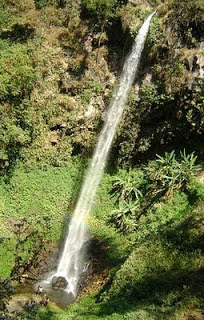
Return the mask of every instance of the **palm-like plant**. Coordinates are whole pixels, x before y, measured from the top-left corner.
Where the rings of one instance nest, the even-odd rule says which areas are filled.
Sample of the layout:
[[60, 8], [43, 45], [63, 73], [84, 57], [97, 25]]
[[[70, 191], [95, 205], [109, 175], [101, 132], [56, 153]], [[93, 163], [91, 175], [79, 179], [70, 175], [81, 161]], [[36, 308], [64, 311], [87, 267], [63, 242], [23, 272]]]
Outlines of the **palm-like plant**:
[[114, 196], [116, 196], [118, 202], [121, 201], [127, 201], [132, 200], [130, 201], [139, 200], [143, 195], [141, 190], [141, 186], [143, 182], [144, 179], [143, 172], [134, 170], [127, 172], [123, 170], [120, 170], [119, 173], [115, 178], [113, 182], [112, 192]]
[[179, 173], [177, 169], [177, 162], [175, 154], [175, 153], [174, 149], [171, 153], [165, 152], [165, 153], [164, 157], [157, 155], [157, 158], [156, 163], [158, 166], [157, 174], [159, 179], [160, 184], [163, 188], [168, 189], [168, 193], [171, 194], [172, 194], [174, 187], [179, 176], [178, 173]]
[[120, 201], [118, 207], [118, 208], [113, 211], [112, 211], [110, 220], [114, 223], [117, 229], [122, 232], [127, 234], [135, 230], [136, 226], [136, 218], [139, 206], [139, 201], [132, 202]]
[[184, 150], [184, 151], [180, 153], [181, 160], [179, 164], [179, 170], [180, 174], [179, 177], [180, 181], [180, 185], [184, 188], [189, 181], [195, 174], [197, 172], [201, 170], [201, 166], [197, 164], [196, 163], [197, 157], [194, 152], [190, 154], [187, 155], [185, 149]]
[[143, 196], [143, 190], [145, 190], [145, 181], [143, 172], [139, 170], [132, 170], [130, 171], [120, 170], [118, 174], [115, 178], [113, 182], [112, 193], [116, 200], [118, 208], [112, 212], [110, 220], [114, 223], [118, 230], [125, 233], [129, 233], [135, 230], [136, 224], [136, 217], [138, 213]]
[[200, 170], [200, 166], [196, 165], [197, 156], [193, 153], [186, 155], [185, 149], [184, 151], [180, 153], [180, 159], [178, 160], [176, 159], [175, 150], [170, 153], [166, 152], [163, 157], [158, 155], [156, 161], [151, 163], [147, 168], [147, 173], [149, 177], [150, 181], [152, 181], [154, 187], [156, 190], [155, 186], [156, 184], [158, 190], [166, 190], [166, 194], [170, 197], [173, 193], [173, 189], [184, 190], [187, 183], [195, 173], [196, 171]]
[[197, 158], [194, 153], [188, 154], [184, 151], [180, 153], [180, 157], [177, 159], [175, 151], [165, 153], [164, 156], [157, 155], [156, 161], [151, 161], [144, 171], [144, 172], [133, 170], [128, 172], [121, 170], [114, 181], [112, 191], [118, 205], [117, 209], [112, 212], [110, 220], [114, 223], [117, 229], [125, 233], [130, 233], [136, 229], [139, 220], [142, 215], [146, 214], [153, 204], [160, 200], [161, 197], [165, 195], [168, 197], [172, 196], [175, 189], [183, 191], [186, 187], [187, 184], [196, 171], [200, 170], [200, 167], [196, 163]]

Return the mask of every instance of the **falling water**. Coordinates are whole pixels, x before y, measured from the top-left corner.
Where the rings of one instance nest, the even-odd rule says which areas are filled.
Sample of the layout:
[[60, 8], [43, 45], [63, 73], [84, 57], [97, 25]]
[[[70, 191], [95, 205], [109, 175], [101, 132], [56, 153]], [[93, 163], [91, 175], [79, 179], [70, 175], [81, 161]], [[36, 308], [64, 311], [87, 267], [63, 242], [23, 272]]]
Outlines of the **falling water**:
[[84, 182], [81, 191], [69, 228], [68, 235], [64, 247], [55, 276], [61, 276], [68, 280], [68, 286], [67, 290], [76, 296], [77, 292], [77, 286], [79, 278], [84, 268], [83, 246], [87, 240], [87, 234], [85, 226], [85, 220], [90, 212], [96, 192], [98, 186], [101, 179], [111, 145], [127, 99], [129, 90], [134, 80], [148, 31], [151, 19], [155, 12], [152, 12], [146, 20], [139, 31], [132, 49], [125, 61], [118, 85], [114, 92], [112, 101], [109, 108], [104, 126], [100, 134], [99, 138], [93, 157], [91, 164], [89, 168]]

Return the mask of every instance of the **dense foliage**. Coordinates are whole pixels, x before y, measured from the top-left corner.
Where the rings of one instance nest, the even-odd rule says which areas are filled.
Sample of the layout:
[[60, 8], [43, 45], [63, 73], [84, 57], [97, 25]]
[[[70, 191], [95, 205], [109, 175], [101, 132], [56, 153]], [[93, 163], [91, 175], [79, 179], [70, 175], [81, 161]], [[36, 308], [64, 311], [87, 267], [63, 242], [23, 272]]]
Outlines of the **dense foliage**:
[[[61, 320], [70, 319], [143, 320], [203, 320], [203, 205], [204, 197], [203, 176], [204, 124], [203, 47], [204, 5], [203, 0], [136, 0], [1, 0], [0, 6], [0, 319]], [[23, 310], [12, 310], [11, 298], [36, 299], [30, 291], [28, 295], [15, 294], [16, 280], [20, 281], [26, 276], [33, 279], [39, 277], [41, 265], [45, 269], [45, 257], [53, 260], [52, 254], [58, 255], [59, 246], [67, 231], [67, 224], [76, 202], [86, 169], [102, 125], [111, 96], [125, 58], [143, 21], [153, 9], [157, 11], [151, 23], [137, 79], [130, 91], [128, 102], [115, 139], [107, 170], [99, 188], [91, 215], [87, 221], [93, 241], [91, 264], [94, 270], [82, 287], [79, 299], [65, 310], [61, 310], [52, 301], [47, 309], [39, 306], [30, 311], [28, 303]]]
[[[135, 4], [124, 1], [85, 0], [81, 1], [51, 1], [17, 0], [14, 5], [12, 1], [1, 1], [0, 27], [1, 41], [0, 69], [1, 131], [0, 142], [1, 146], [0, 159], [0, 167], [4, 172], [14, 167], [18, 159], [28, 162], [37, 161], [43, 166], [51, 164], [56, 166], [62, 165], [67, 157], [78, 154], [88, 155], [96, 140], [96, 135], [101, 124], [102, 111], [107, 106], [115, 79], [113, 72], [118, 71], [125, 51], [130, 48], [132, 40], [142, 21], [151, 9], [146, 7], [142, 1]], [[202, 0], [179, 2], [171, 0], [168, 4], [152, 1], [151, 6], [159, 6], [157, 15], [152, 22], [145, 51], [145, 71], [139, 75], [142, 82], [138, 98], [136, 94], [137, 87], [133, 88], [115, 146], [120, 155], [119, 161], [124, 164], [135, 163], [138, 158], [151, 155], [155, 150], [171, 148], [172, 144], [179, 148], [185, 147], [191, 151], [202, 146], [203, 122], [202, 49], [200, 49], [203, 11]], [[117, 28], [120, 39], [116, 33]]]
[[[157, 155], [156, 161], [150, 161], [148, 166], [143, 169], [143, 171], [137, 170], [127, 172], [122, 170], [119, 175], [114, 178], [115, 180], [112, 191], [117, 205], [118, 207], [112, 212], [110, 221], [112, 221], [117, 227], [117, 229], [123, 232], [128, 233], [135, 231], [140, 227], [140, 219], [152, 208], [163, 199], [171, 200], [176, 190], [182, 192], [187, 190], [188, 186], [196, 171], [199, 171], [200, 167], [195, 164], [196, 158], [194, 154], [186, 155], [185, 150], [180, 155], [179, 162], [175, 156], [175, 152], [168, 153], [166, 152], [164, 157]], [[141, 224], [145, 224], [143, 220]]]

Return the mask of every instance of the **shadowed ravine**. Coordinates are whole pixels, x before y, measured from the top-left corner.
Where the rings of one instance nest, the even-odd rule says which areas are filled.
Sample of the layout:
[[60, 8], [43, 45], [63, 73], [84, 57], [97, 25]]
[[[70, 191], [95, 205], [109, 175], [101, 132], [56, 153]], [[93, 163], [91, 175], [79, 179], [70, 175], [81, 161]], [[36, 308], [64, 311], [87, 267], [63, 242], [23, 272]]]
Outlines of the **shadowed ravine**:
[[104, 126], [100, 134], [92, 160], [83, 184], [79, 198], [69, 228], [63, 251], [58, 265], [57, 272], [47, 280], [52, 284], [54, 276], [56, 281], [58, 277], [66, 279], [65, 284], [68, 283], [64, 290], [73, 297], [76, 297], [79, 279], [85, 267], [85, 263], [83, 246], [88, 239], [85, 223], [91, 209], [97, 188], [100, 182], [115, 133], [127, 100], [129, 90], [134, 81], [144, 46], [149, 27], [150, 22], [155, 12], [153, 11], [145, 21], [138, 33], [131, 51], [127, 57], [117, 86], [114, 92], [106, 118]]

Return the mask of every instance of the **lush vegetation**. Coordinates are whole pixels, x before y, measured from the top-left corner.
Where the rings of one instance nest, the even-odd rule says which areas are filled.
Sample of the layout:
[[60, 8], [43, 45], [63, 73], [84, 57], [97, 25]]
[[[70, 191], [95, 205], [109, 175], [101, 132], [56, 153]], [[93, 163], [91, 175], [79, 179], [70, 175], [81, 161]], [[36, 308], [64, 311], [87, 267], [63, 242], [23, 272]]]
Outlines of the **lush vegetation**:
[[[146, 1], [106, 0], [1, 0], [0, 5], [0, 319], [55, 320], [75, 319], [146, 320], [203, 320], [203, 270], [204, 266], [203, 249], [203, 212], [204, 208], [203, 161], [204, 112], [203, 87], [203, 28], [204, 5], [203, 0], [152, 0]], [[11, 309], [11, 297], [21, 297], [16, 291], [17, 284], [26, 275], [31, 282], [38, 278], [44, 269], [55, 263], [66, 232], [97, 137], [104, 120], [104, 115], [124, 60], [144, 19], [156, 8], [157, 12], [152, 20], [136, 82], [131, 89], [123, 117], [117, 132], [107, 168], [97, 193], [93, 209], [87, 222], [93, 241], [90, 253], [93, 272], [84, 283], [77, 301], [64, 311], [51, 302], [48, 308], [36, 307], [31, 310], [28, 303], [22, 311], [18, 307]], [[23, 299], [34, 299], [30, 291]]]

